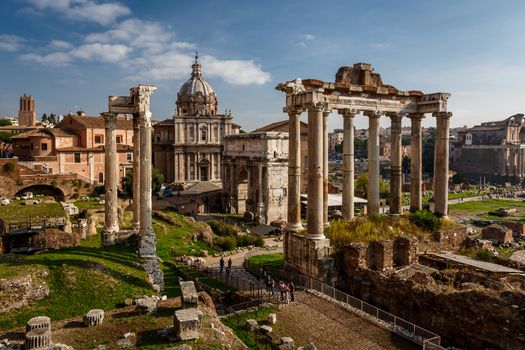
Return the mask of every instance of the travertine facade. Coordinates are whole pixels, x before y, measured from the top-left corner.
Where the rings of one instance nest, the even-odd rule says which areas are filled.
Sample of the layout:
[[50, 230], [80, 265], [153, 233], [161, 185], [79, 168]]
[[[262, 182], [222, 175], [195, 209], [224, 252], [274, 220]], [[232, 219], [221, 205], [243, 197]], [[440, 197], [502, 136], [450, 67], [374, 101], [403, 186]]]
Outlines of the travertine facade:
[[248, 212], [260, 223], [270, 224], [273, 220], [287, 220], [286, 210], [288, 187], [287, 175], [288, 169], [288, 134], [280, 132], [255, 132], [235, 135], [225, 136], [224, 157], [225, 175], [223, 181], [223, 189], [227, 203], [228, 212], [241, 214]]
[[161, 171], [168, 182], [173, 182], [185, 188], [201, 181], [210, 181], [218, 184], [222, 182], [223, 143], [225, 135], [238, 134], [240, 127], [232, 122], [231, 111], [224, 114], [218, 114], [218, 101], [217, 96], [211, 85], [203, 79], [201, 65], [196, 57], [190, 78], [181, 88], [177, 96], [177, 110], [172, 119], [165, 120], [155, 125], [153, 139], [154, 155], [153, 164]]

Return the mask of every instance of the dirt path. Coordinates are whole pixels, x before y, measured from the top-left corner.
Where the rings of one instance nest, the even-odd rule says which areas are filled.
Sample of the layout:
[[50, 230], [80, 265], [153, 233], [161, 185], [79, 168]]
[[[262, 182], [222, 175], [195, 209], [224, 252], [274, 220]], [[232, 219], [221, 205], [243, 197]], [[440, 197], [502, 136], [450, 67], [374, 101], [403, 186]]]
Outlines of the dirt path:
[[296, 302], [284, 305], [277, 315], [277, 322], [273, 328], [279, 335], [292, 337], [297, 345], [304, 345], [312, 341], [319, 350], [334, 350], [339, 349], [343, 350], [356, 349], [421, 349], [417, 345], [401, 337], [379, 327], [325, 300], [304, 292], [298, 292], [296, 298]]
[[[259, 252], [262, 254], [266, 254], [283, 252], [283, 241], [275, 241], [274, 238], [265, 238], [263, 245], [273, 247], [269, 249], [263, 248], [256, 248], [248, 252], [244, 251], [228, 256], [224, 257], [225, 263], [231, 258], [232, 260], [232, 265], [240, 267], [243, 266], [244, 259], [246, 254], [254, 252]], [[208, 256], [210, 257], [205, 258], [206, 266], [218, 266], [219, 264], [220, 257]]]

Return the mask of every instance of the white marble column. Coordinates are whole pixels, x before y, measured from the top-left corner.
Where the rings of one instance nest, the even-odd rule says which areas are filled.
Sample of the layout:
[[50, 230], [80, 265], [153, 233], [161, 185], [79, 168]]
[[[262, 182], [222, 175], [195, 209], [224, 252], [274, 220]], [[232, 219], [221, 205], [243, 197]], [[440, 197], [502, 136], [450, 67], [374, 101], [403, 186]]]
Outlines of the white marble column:
[[368, 214], [379, 214], [380, 194], [379, 188], [380, 180], [379, 144], [379, 122], [381, 114], [376, 112], [365, 112], [365, 114], [369, 119], [368, 153], [368, 178], [367, 201]]
[[140, 155], [140, 123], [138, 114], [133, 114], [133, 132], [134, 130], [133, 139], [133, 185], [132, 183], [133, 191], [132, 197], [133, 205], [133, 229], [138, 231], [140, 226], [140, 193], [141, 195], [140, 186], [140, 162], [141, 164]]
[[434, 195], [435, 207], [434, 211], [437, 215], [446, 216], [448, 212], [448, 184], [449, 162], [449, 128], [450, 118], [452, 114], [448, 112], [439, 112], [432, 115], [436, 118], [436, 134], [435, 157], [434, 182]]
[[390, 187], [390, 203], [389, 205], [391, 214], [401, 214], [402, 210], [402, 138], [401, 131], [402, 115], [395, 113], [387, 115], [391, 118], [391, 159], [390, 166], [391, 170]]
[[156, 256], [156, 237], [152, 225], [152, 185], [151, 176], [152, 178], [151, 143], [152, 128], [151, 119], [151, 112], [146, 111], [139, 114], [140, 122], [140, 148], [141, 154], [140, 159], [141, 163], [140, 168], [140, 188], [141, 192], [140, 209], [140, 224], [139, 235], [140, 239], [139, 250], [140, 257], [152, 257]]
[[355, 111], [347, 109], [339, 111], [343, 116], [344, 130], [343, 149], [343, 182], [342, 205], [342, 215], [345, 220], [350, 220], [354, 218], [354, 161], [354, 126], [353, 124], [355, 115]]
[[119, 232], [118, 209], [118, 158], [116, 138], [115, 132], [117, 115], [114, 113], [102, 113], [105, 123], [105, 207], [105, 226], [103, 234], [102, 244], [106, 246], [115, 244], [115, 235]]
[[289, 152], [288, 175], [288, 194], [287, 231], [292, 232], [302, 231], [300, 190], [301, 186], [301, 141], [300, 118], [302, 110], [288, 110], [289, 120]]
[[421, 112], [408, 115], [411, 120], [411, 164], [410, 187], [410, 211], [414, 212], [422, 209], [422, 135], [421, 122], [424, 116]]
[[328, 119], [330, 111], [325, 110], [323, 113], [323, 222], [326, 227], [328, 224], [328, 204], [329, 182], [328, 178], [329, 170], [329, 151], [328, 128]]
[[324, 162], [323, 151], [323, 113], [324, 107], [316, 105], [308, 108], [308, 151], [309, 155], [308, 160], [308, 195], [307, 218], [307, 228], [309, 239], [324, 239], [324, 224], [323, 215], [324, 211], [323, 198], [323, 166]]

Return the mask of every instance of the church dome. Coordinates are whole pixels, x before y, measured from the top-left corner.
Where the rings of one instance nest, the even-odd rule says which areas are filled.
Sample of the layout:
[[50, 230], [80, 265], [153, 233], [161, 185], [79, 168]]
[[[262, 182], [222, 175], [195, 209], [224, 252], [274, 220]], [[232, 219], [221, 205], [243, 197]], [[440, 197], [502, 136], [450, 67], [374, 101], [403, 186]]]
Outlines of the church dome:
[[191, 78], [182, 85], [177, 96], [177, 114], [181, 116], [212, 115], [216, 114], [217, 108], [217, 100], [215, 92], [210, 84], [202, 78], [202, 67], [198, 59], [197, 53], [192, 68]]

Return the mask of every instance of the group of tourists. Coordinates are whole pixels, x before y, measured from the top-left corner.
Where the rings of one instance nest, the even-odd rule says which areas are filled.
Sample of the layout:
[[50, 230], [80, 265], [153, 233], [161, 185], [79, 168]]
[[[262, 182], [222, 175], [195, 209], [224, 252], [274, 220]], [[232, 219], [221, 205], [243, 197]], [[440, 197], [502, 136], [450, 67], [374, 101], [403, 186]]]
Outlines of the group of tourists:
[[[222, 275], [224, 268], [225, 262], [223, 257], [221, 256], [219, 263], [220, 268], [220, 272]], [[226, 272], [228, 275], [231, 271], [232, 267], [232, 262], [231, 258], [229, 258], [227, 264]]]
[[[295, 287], [292, 281], [287, 283], [282, 280], [280, 280], [277, 286], [279, 289], [280, 295], [280, 299], [281, 303], [287, 303], [295, 301]], [[276, 292], [276, 282], [270, 275], [266, 269], [264, 265], [260, 269], [259, 275], [257, 276], [259, 283], [264, 285], [266, 292], [274, 296]]]

